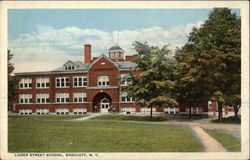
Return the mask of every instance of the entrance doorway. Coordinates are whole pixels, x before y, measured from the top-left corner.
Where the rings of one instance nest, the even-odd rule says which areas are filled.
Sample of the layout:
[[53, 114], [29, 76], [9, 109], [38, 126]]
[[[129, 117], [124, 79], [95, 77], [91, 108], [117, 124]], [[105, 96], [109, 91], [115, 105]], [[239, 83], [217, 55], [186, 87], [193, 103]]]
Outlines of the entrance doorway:
[[108, 113], [109, 109], [110, 109], [112, 104], [112, 100], [110, 96], [106, 93], [104, 92], [100, 92], [96, 94], [93, 99], [93, 110], [91, 111], [95, 112]]
[[108, 113], [108, 111], [110, 107], [109, 108], [110, 105], [108, 99], [104, 98], [104, 100], [103, 98], [100, 104], [101, 112], [102, 113]]

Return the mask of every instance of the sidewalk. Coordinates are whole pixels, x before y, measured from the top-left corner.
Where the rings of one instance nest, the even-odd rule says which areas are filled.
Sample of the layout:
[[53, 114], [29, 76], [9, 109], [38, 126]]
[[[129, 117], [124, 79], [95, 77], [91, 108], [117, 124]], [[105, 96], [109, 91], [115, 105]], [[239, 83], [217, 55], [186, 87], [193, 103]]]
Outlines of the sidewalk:
[[197, 126], [189, 125], [191, 129], [195, 132], [197, 136], [203, 144], [205, 148], [205, 152], [226, 152], [227, 150], [216, 140], [207, 133], [201, 128]]
[[94, 113], [89, 116], [87, 116], [83, 117], [70, 120], [68, 121], [83, 121], [88, 120], [95, 117], [103, 115], [106, 115], [110, 113]]

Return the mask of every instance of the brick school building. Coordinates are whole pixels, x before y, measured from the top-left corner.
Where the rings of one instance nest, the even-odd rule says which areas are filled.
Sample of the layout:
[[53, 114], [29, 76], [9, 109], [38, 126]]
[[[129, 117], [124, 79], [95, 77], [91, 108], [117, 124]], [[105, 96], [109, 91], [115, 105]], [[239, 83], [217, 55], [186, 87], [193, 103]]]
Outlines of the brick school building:
[[[26, 115], [35, 114], [82, 114], [99, 112], [104, 113], [111, 112], [118, 112], [126, 114], [146, 114], [150, 112], [149, 108], [139, 106], [135, 104], [135, 99], [132, 97], [128, 97], [126, 93], [120, 90], [125, 86], [129, 84], [126, 81], [121, 83], [121, 79], [130, 74], [130, 71], [134, 69], [136, 65], [133, 61], [136, 56], [125, 56], [124, 50], [119, 46], [113, 46], [108, 51], [108, 57], [103, 54], [101, 56], [92, 58], [91, 53], [91, 45], [87, 44], [84, 47], [84, 60], [80, 61], [73, 61], [69, 60], [60, 67], [52, 71], [40, 72], [31, 72], [15, 73], [20, 78], [17, 99], [13, 105], [13, 109], [12, 112]], [[178, 107], [170, 107], [166, 108], [158, 107], [153, 107], [153, 113], [157, 113], [176, 114], [180, 112], [184, 113], [188, 113], [188, 106], [180, 104]], [[205, 113], [209, 111], [213, 111], [215, 104], [209, 106], [209, 104], [201, 105], [200, 106], [192, 107], [192, 114]], [[136, 76], [140, 76], [140, 72], [133, 72]]]

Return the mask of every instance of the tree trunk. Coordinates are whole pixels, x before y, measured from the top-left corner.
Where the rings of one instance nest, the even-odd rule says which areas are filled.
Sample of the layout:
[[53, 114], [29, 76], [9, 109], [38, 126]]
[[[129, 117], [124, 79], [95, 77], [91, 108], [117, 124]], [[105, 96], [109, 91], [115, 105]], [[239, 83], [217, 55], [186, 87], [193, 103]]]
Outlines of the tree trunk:
[[235, 119], [238, 119], [238, 112], [240, 107], [236, 106], [234, 106], [234, 111], [235, 117], [234, 115]]
[[152, 120], [152, 106], [150, 106], [150, 120]]
[[191, 105], [190, 107], [189, 105], [189, 117], [191, 120], [192, 116]]
[[218, 103], [218, 121], [221, 122], [222, 122], [222, 113], [223, 103], [219, 102]]

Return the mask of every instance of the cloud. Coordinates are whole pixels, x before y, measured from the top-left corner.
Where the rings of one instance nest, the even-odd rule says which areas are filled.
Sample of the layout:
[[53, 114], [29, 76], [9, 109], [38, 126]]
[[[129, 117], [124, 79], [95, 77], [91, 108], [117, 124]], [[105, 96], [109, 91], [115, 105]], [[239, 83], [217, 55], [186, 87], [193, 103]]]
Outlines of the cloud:
[[148, 42], [148, 44], [161, 47], [169, 43], [172, 45], [170, 49], [175, 49], [176, 47], [180, 47], [186, 43], [188, 34], [191, 32], [193, 27], [200, 27], [203, 22], [198, 22], [195, 24], [187, 24], [183, 26], [178, 26], [168, 29], [157, 26], [153, 26], [148, 28], [142, 28], [134, 30], [125, 30], [109, 32], [96, 29], [83, 29], [72, 26], [60, 29], [56, 29], [49, 26], [37, 26], [37, 30], [31, 34], [21, 34], [15, 39], [9, 41], [9, 48], [14, 55], [15, 72], [42, 71], [47, 71], [59, 67], [69, 60], [83, 60], [83, 44], [92, 44], [92, 57], [98, 56], [102, 54], [107, 54], [109, 48], [118, 43], [118, 32], [119, 34], [119, 44], [125, 51], [125, 55], [130, 55], [135, 54], [132, 44], [135, 41]]

